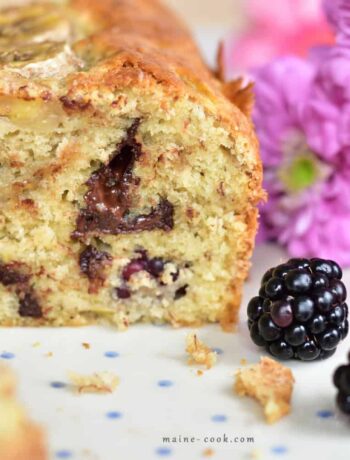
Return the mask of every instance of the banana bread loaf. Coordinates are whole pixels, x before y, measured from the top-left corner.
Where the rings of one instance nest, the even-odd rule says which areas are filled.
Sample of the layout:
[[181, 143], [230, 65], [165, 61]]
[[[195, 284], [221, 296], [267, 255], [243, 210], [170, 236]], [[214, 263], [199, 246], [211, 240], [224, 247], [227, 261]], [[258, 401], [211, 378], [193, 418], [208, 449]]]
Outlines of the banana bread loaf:
[[1, 460], [44, 460], [48, 458], [44, 434], [40, 427], [31, 422], [21, 404], [17, 401], [16, 394], [16, 380], [14, 375], [10, 369], [0, 364], [0, 456]]
[[174, 326], [220, 321], [227, 326], [236, 321], [243, 282], [247, 274], [257, 223], [257, 204], [261, 197], [261, 166], [257, 151], [257, 143], [246, 107], [250, 105], [250, 91], [222, 83], [207, 69], [184, 25], [156, 0], [86, 0], [15, 2], [1, 2], [0, 21], [0, 325], [77, 325], [105, 322], [124, 327], [136, 321], [171, 322]]

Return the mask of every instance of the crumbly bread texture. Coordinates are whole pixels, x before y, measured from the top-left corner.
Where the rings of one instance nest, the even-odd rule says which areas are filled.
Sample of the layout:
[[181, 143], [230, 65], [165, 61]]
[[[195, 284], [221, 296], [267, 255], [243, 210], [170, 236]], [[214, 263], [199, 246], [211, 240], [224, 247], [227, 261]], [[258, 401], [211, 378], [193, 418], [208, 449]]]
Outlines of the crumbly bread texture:
[[237, 394], [241, 396], [249, 396], [255, 398], [263, 407], [266, 420], [270, 424], [274, 423], [291, 411], [291, 400], [294, 382], [292, 371], [288, 368], [272, 359], [266, 357], [262, 357], [259, 364], [252, 365], [238, 370], [236, 374], [234, 389]]
[[73, 372], [69, 372], [69, 378], [72, 384], [78, 393], [112, 393], [116, 388], [119, 384], [119, 378], [115, 374], [111, 372], [106, 371], [104, 372], [97, 372], [91, 375], [84, 375]]
[[46, 460], [48, 457], [42, 430], [31, 422], [28, 418], [24, 409], [17, 401], [15, 392], [16, 390], [16, 381], [14, 375], [11, 370], [7, 367], [0, 365], [0, 460]]
[[82, 325], [92, 323], [111, 323], [123, 328], [136, 321], [169, 322], [176, 326], [220, 321], [227, 327], [236, 322], [243, 282], [247, 274], [257, 226], [257, 204], [263, 195], [261, 187], [261, 168], [257, 144], [249, 114], [251, 97], [250, 90], [241, 88], [241, 81], [229, 86], [215, 78], [205, 66], [184, 24], [156, 0], [84, 0], [16, 2], [23, 6], [17, 7], [9, 0], [0, 12], [0, 325]]
[[186, 339], [186, 351], [189, 355], [188, 362], [190, 365], [194, 364], [198, 364], [203, 365], [208, 369], [214, 366], [217, 360], [217, 356], [215, 352], [201, 341], [195, 333], [189, 333]]

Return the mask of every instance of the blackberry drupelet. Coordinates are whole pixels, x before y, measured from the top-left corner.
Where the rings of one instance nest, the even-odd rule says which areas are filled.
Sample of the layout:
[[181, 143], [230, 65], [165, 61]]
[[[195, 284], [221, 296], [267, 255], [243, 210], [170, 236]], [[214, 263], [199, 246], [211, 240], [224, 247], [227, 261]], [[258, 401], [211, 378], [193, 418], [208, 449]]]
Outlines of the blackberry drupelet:
[[[275, 357], [281, 359], [299, 359], [305, 361], [328, 358], [334, 353], [339, 342], [345, 338], [348, 332], [348, 308], [345, 302], [347, 294], [345, 286], [341, 280], [342, 276], [342, 271], [339, 265], [333, 261], [314, 258], [310, 260], [294, 258], [285, 263], [267, 271], [262, 279], [259, 295], [251, 299], [247, 307], [249, 329], [251, 338], [256, 345], [264, 347]], [[350, 395], [348, 405], [350, 406]]]
[[333, 377], [333, 381], [338, 390], [336, 401], [339, 408], [344, 414], [350, 415], [350, 352], [348, 358], [349, 363], [345, 365], [342, 365], [336, 369]]

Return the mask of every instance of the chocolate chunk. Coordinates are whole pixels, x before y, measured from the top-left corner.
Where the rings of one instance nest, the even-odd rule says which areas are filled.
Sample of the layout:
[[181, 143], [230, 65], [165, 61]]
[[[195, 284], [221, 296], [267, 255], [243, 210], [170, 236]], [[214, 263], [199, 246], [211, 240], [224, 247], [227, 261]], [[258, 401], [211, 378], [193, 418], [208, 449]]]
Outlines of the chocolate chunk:
[[152, 209], [149, 214], [144, 214], [133, 217], [128, 217], [127, 213], [119, 220], [113, 213], [108, 211], [99, 213], [97, 212], [92, 212], [87, 209], [82, 210], [77, 220], [77, 226], [72, 235], [73, 238], [81, 238], [88, 234], [98, 235], [102, 233], [111, 235], [124, 234], [149, 230], [160, 229], [166, 231], [170, 231], [174, 226], [173, 215], [174, 210], [173, 206], [169, 201], [162, 199], [158, 206]]
[[19, 272], [18, 269], [14, 268], [17, 264], [8, 264], [6, 265], [0, 264], [0, 283], [4, 285], [4, 286], [8, 286], [16, 284], [20, 284], [27, 283], [29, 279], [29, 276], [25, 274]]
[[64, 108], [68, 111], [84, 111], [90, 107], [91, 106], [91, 102], [90, 101], [76, 100], [72, 99], [67, 96], [63, 96], [59, 98]]
[[23, 264], [16, 262], [9, 264], [0, 264], [0, 283], [7, 287], [17, 295], [19, 300], [19, 316], [26, 317], [41, 318], [43, 315], [42, 310], [34, 292], [33, 288], [29, 286], [30, 275], [23, 273], [20, 270]]
[[188, 286], [187, 284], [177, 289], [174, 296], [174, 300], [177, 300], [183, 297], [187, 294], [187, 290]]
[[173, 282], [176, 282], [179, 277], [180, 273], [179, 269], [177, 267], [176, 272], [171, 273], [171, 275]]
[[34, 292], [30, 288], [27, 292], [23, 292], [19, 290], [17, 292], [19, 299], [19, 315], [23, 317], [41, 318], [43, 315], [42, 310], [38, 301], [35, 296]]
[[125, 287], [120, 287], [116, 289], [117, 295], [119, 299], [127, 299], [131, 297], [131, 293], [129, 289]]
[[97, 250], [94, 246], [88, 245], [84, 251], [80, 254], [79, 261], [80, 268], [82, 273], [87, 276], [90, 282], [89, 293], [96, 293], [103, 284], [105, 280], [105, 275], [104, 271], [106, 266], [111, 264], [112, 258], [107, 252]]
[[173, 217], [175, 207], [167, 200], [162, 198], [157, 206], [151, 209], [148, 214], [135, 215], [131, 212], [132, 206], [132, 190], [139, 185], [140, 179], [133, 176], [133, 168], [135, 163], [142, 154], [141, 145], [136, 141], [135, 136], [140, 120], [136, 120], [127, 133], [126, 137], [118, 146], [108, 164], [103, 166], [93, 173], [86, 183], [89, 189], [84, 198], [87, 207], [82, 209], [77, 217], [76, 228], [72, 235], [74, 239], [83, 238], [88, 235], [108, 234], [115, 235], [157, 229], [169, 231], [173, 228], [174, 222]]

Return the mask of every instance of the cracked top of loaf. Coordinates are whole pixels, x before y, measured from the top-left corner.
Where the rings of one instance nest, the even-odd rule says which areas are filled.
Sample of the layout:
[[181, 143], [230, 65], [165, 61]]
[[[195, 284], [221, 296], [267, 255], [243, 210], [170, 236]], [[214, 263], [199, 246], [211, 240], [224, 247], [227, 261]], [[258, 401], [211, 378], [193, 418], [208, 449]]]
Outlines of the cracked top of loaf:
[[0, 94], [0, 116], [19, 118], [20, 111], [7, 97], [23, 100], [52, 101], [51, 108], [57, 100], [57, 112], [73, 113], [82, 112], [95, 116], [109, 104], [114, 104], [116, 93], [127, 88], [137, 87], [151, 93], [161, 88], [164, 99], [160, 104], [169, 105], [169, 99], [186, 97], [199, 104], [210, 115], [215, 115], [218, 121], [230, 131], [246, 163], [250, 164], [256, 173], [256, 187], [252, 187], [252, 202], [260, 198], [261, 167], [257, 152], [257, 144], [249, 117], [243, 113], [249, 105], [250, 94], [235, 85], [226, 84], [215, 78], [203, 61], [188, 31], [181, 21], [157, 0], [58, 0], [54, 1], [0, 0]]

